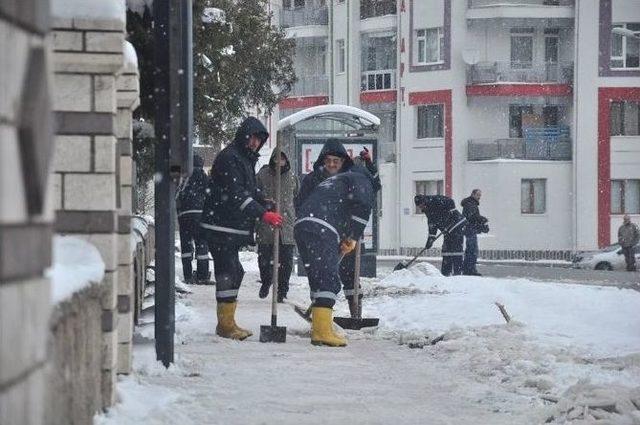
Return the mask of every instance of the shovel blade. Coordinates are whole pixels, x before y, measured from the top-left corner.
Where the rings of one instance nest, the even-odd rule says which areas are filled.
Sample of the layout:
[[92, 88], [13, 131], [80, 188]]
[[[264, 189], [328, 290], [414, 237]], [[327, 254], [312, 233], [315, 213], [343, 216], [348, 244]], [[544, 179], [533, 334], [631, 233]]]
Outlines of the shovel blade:
[[406, 265], [402, 263], [398, 263], [394, 268], [394, 271], [398, 271], [406, 268]]
[[269, 342], [282, 343], [286, 342], [286, 327], [278, 326], [264, 325], [260, 327], [260, 342]]
[[378, 326], [379, 322], [379, 318], [362, 318], [340, 317], [335, 317], [333, 321], [343, 329], [358, 330], [368, 327], [374, 327]]

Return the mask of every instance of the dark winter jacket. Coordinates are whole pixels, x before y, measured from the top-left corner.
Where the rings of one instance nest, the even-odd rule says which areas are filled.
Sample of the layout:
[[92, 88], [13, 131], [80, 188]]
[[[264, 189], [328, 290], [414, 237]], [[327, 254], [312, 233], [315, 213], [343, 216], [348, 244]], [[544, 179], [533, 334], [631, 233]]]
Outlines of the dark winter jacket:
[[[313, 171], [303, 178], [299, 192], [295, 199], [295, 208], [297, 210], [318, 185], [331, 176], [324, 170], [324, 160], [327, 155], [337, 156], [345, 159], [344, 163], [339, 173], [345, 172], [352, 168], [354, 164], [352, 159], [349, 155], [344, 146], [338, 139], [328, 139], [321, 151], [313, 166]], [[367, 166], [369, 172], [373, 177], [374, 187], [374, 191], [380, 190], [381, 186], [377, 169], [372, 163]]]
[[260, 149], [268, 137], [268, 132], [261, 122], [253, 117], [249, 117], [241, 125], [237, 131], [234, 140], [218, 154], [213, 164], [209, 187], [209, 192], [205, 201], [201, 223], [201, 227], [207, 230], [207, 238], [217, 243], [238, 246], [254, 243], [253, 234], [256, 220], [260, 218], [266, 211], [264, 198], [257, 187], [255, 172], [255, 167], [259, 154], [245, 147], [251, 135], [258, 135], [262, 141]]
[[176, 205], [178, 216], [190, 214], [201, 214], [203, 209], [209, 179], [203, 168], [203, 160], [199, 155], [194, 155], [194, 167], [191, 176], [184, 179], [177, 192], [176, 197]]
[[429, 236], [436, 236], [438, 230], [446, 234], [460, 233], [464, 231], [466, 219], [455, 207], [455, 202], [449, 197], [441, 195], [415, 195], [415, 205], [426, 204], [425, 213], [428, 220], [428, 224]]
[[[295, 196], [299, 190], [298, 178], [291, 172], [289, 160], [283, 152], [286, 159], [286, 164], [281, 169], [281, 199], [280, 212], [284, 219], [280, 234], [280, 239], [284, 245], [291, 245], [295, 244], [293, 233], [293, 227], [295, 220], [295, 213], [293, 204]], [[275, 202], [276, 198], [275, 181], [275, 149], [268, 165], [263, 166], [257, 175], [257, 184], [264, 197]], [[260, 221], [257, 225], [256, 234], [258, 244], [267, 245], [273, 244], [274, 232], [273, 228], [269, 225]]]
[[365, 168], [360, 166], [354, 166], [349, 171], [341, 173], [324, 180], [307, 198], [298, 209], [298, 219], [295, 226], [313, 233], [333, 235], [337, 243], [346, 238], [357, 239], [361, 238], [370, 216], [374, 201], [374, 179]]
[[486, 229], [488, 220], [480, 214], [479, 209], [479, 201], [473, 197], [469, 196], [461, 201], [461, 205], [463, 209], [462, 214], [467, 220], [467, 230], [472, 230], [477, 233], [481, 233]]
[[629, 223], [627, 224], [623, 224], [619, 227], [618, 232], [618, 243], [624, 248], [632, 247], [638, 244], [640, 240], [640, 232], [637, 225], [633, 223]]

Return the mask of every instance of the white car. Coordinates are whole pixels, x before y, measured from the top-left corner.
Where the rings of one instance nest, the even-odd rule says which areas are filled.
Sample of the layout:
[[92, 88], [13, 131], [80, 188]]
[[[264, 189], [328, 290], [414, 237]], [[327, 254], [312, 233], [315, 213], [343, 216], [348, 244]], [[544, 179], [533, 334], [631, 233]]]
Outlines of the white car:
[[[587, 251], [577, 253], [572, 262], [572, 267], [582, 269], [609, 270], [626, 270], [626, 262], [621, 248], [619, 244], [614, 244], [597, 251]], [[635, 245], [635, 253], [636, 263], [640, 263], [640, 245]]]

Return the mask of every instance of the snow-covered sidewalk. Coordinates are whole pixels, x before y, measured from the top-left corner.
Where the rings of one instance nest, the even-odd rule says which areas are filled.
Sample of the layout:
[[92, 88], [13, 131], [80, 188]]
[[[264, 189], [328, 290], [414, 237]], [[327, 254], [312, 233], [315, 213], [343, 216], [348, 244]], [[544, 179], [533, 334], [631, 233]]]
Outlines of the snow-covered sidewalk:
[[[637, 291], [517, 280], [467, 277], [443, 278], [427, 263], [377, 279], [365, 279], [364, 286], [368, 295], [364, 310], [367, 317], [380, 317], [380, 328], [348, 333], [349, 346], [342, 349], [310, 346], [308, 325], [286, 306], [280, 306], [280, 323], [288, 327], [287, 344], [263, 344], [258, 342], [259, 326], [269, 323], [270, 302], [258, 299], [256, 255], [244, 252], [243, 263], [247, 272], [240, 294], [237, 323], [254, 331], [254, 336], [241, 343], [216, 337], [214, 287], [190, 287], [194, 292], [179, 300], [176, 316], [176, 366], [166, 370], [156, 362], [153, 344], [137, 344], [134, 354], [134, 375], [122, 378], [117, 389], [121, 402], [105, 415], [96, 417], [96, 424], [348, 424], [535, 424], [551, 419], [562, 424], [566, 418], [607, 417], [613, 423], [640, 423], [640, 413], [632, 400], [640, 400], [640, 295]], [[304, 278], [293, 278], [290, 298], [306, 304], [309, 289]], [[514, 321], [507, 325], [493, 302], [503, 302]], [[346, 304], [340, 301], [336, 314], [346, 314]], [[150, 335], [152, 329], [138, 329], [138, 333]], [[596, 404], [607, 405], [608, 410], [592, 408]], [[433, 346], [431, 342], [438, 336], [442, 340]]]

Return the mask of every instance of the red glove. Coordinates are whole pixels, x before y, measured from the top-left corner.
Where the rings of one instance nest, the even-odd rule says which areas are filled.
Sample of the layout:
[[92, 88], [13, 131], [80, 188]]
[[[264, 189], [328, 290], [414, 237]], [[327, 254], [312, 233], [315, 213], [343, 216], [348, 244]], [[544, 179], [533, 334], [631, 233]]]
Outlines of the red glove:
[[371, 155], [369, 151], [365, 149], [366, 150], [362, 150], [359, 155], [365, 162], [369, 163], [373, 162], [372, 161]]
[[281, 227], [283, 222], [283, 218], [279, 213], [275, 212], [268, 211], [264, 213], [261, 220], [268, 224], [275, 227]]

